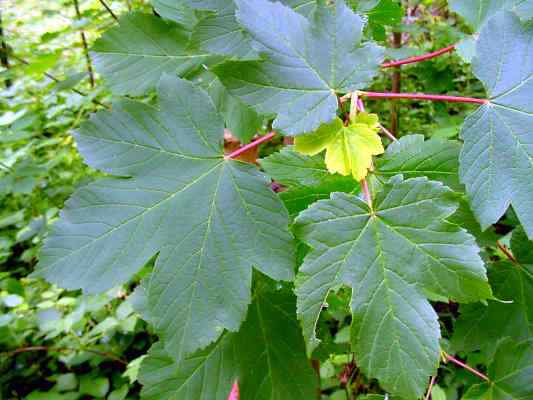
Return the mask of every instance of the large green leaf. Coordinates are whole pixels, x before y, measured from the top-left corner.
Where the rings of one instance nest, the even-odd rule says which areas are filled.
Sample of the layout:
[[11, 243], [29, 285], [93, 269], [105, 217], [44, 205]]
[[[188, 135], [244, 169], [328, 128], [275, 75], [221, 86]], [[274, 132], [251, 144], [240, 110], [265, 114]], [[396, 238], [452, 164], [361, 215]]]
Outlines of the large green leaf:
[[218, 338], [225, 329], [235, 331], [245, 317], [250, 298], [252, 265], [274, 279], [292, 280], [294, 266], [293, 241], [287, 227], [288, 221], [287, 211], [270, 188], [270, 181], [252, 165], [224, 159], [222, 155], [223, 123], [205, 92], [194, 87], [192, 83], [168, 75], [163, 77], [159, 89], [159, 110], [137, 102], [125, 101], [114, 105], [112, 112], [103, 111], [96, 114], [75, 134], [79, 150], [89, 165], [116, 176], [99, 180], [78, 190], [67, 203], [61, 218], [54, 226], [42, 250], [37, 274], [65, 288], [99, 292], [125, 282], [158, 252], [154, 271], [146, 285], [151, 319], [171, 355], [178, 357], [204, 347]]
[[155, 87], [163, 73], [173, 73], [183, 76], [205, 63], [209, 62], [211, 58], [209, 54], [190, 45], [189, 40], [190, 33], [182, 27], [170, 21], [165, 21], [155, 16], [137, 13], [131, 13], [120, 18], [119, 25], [106, 31], [102, 37], [96, 41], [92, 49], [92, 54], [96, 69], [105, 79], [107, 84], [112, 91], [118, 94], [124, 94], [139, 95]]
[[532, 4], [530, 0], [453, 0], [449, 0], [450, 9], [464, 17], [468, 24], [477, 32], [492, 16], [505, 9], [515, 11], [525, 17], [530, 17]]
[[488, 370], [488, 374], [491, 381], [487, 383], [473, 386], [465, 395], [462, 400], [527, 400], [533, 398], [533, 353], [533, 341], [531, 339], [520, 343], [510, 340], [506, 340], [499, 345], [494, 358]]
[[490, 97], [490, 102], [480, 108], [466, 119], [462, 132], [465, 143], [460, 157], [460, 171], [461, 181], [465, 184], [472, 208], [484, 229], [495, 222], [506, 212], [508, 206], [512, 205], [530, 238], [533, 237], [533, 103], [532, 99], [533, 87], [533, 73], [531, 67], [533, 63], [533, 26], [525, 27], [514, 14], [506, 12], [498, 14], [489, 20], [481, 32], [477, 45], [477, 54], [473, 62], [474, 73], [484, 84]]
[[166, 354], [162, 345], [158, 343], [151, 350], [141, 367], [140, 380], [144, 384], [143, 398], [156, 400], [182, 400], [227, 399], [233, 380], [238, 379], [242, 398], [278, 400], [298, 400], [314, 398], [318, 381], [306, 357], [304, 345], [295, 314], [295, 297], [288, 289], [273, 290], [268, 285], [264, 285], [254, 292], [254, 300], [249, 310], [247, 318], [238, 333], [227, 333], [217, 342], [206, 349], [177, 362]]
[[333, 193], [330, 200], [319, 201], [303, 212], [296, 220], [296, 235], [312, 248], [298, 274], [296, 289], [298, 300], [298, 313], [303, 325], [304, 335], [311, 351], [316, 344], [315, 326], [329, 291], [345, 283], [352, 288], [352, 345], [357, 364], [370, 377], [379, 379], [384, 389], [409, 399], [418, 398], [424, 391], [429, 376], [435, 372], [439, 361], [439, 343], [440, 333], [436, 314], [425, 297], [442, 297], [464, 302], [487, 298], [491, 296], [479, 250], [471, 235], [444, 220], [458, 208], [450, 190], [439, 183], [420, 178], [404, 180], [400, 175], [391, 179], [375, 197], [373, 210], [358, 197], [342, 193]]
[[493, 264], [489, 270], [489, 280], [495, 296], [498, 300], [489, 300], [488, 305], [478, 304], [460, 305], [460, 316], [456, 323], [452, 342], [456, 351], [490, 350], [499, 339], [509, 336], [517, 340], [521, 340], [533, 337], [533, 305], [530, 301], [533, 297], [533, 278], [522, 266], [506, 262], [502, 262]]
[[364, 88], [378, 72], [383, 56], [383, 49], [372, 43], [361, 44], [364, 20], [354, 13], [340, 0], [331, 6], [320, 4], [308, 19], [283, 4], [266, 0], [235, 0], [238, 6], [237, 19], [253, 38], [253, 46], [265, 57], [263, 61], [230, 62], [217, 67], [215, 71], [228, 89], [261, 112], [278, 114], [273, 127], [286, 134], [294, 135], [310, 132], [323, 123], [329, 122], [335, 118], [338, 104], [336, 94]]
[[459, 155], [461, 147], [460, 142], [441, 139], [432, 139], [425, 141], [423, 135], [408, 135], [401, 138], [396, 142], [389, 145], [384, 156], [377, 159], [376, 166], [376, 174], [387, 178], [398, 174], [402, 174], [407, 178], [425, 176], [432, 180], [437, 180], [442, 182], [446, 185], [455, 190], [463, 191], [464, 189], [460, 183], [458, 174], [459, 164]]

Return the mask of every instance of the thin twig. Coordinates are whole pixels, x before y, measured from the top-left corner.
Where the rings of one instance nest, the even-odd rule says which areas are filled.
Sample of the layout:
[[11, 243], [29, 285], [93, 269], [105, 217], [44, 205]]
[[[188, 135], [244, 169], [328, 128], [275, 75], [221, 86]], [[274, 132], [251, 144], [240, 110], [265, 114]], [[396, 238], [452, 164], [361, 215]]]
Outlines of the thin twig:
[[497, 246], [504, 254], [509, 260], [515, 264], [519, 264], [517, 260], [507, 247], [503, 245], [500, 241], [497, 241]]
[[489, 377], [478, 371], [472, 367], [448, 354], [446, 352], [442, 352], [446, 360], [451, 362], [467, 370], [482, 379], [488, 382], [490, 382], [490, 381]]
[[107, 4], [104, 0], [99, 0], [99, 1], [111, 16], [117, 23], [119, 20], [115, 13], [112, 10]]
[[[386, 128], [380, 123], [378, 121], [378, 125], [381, 130], [389, 139], [393, 141], [397, 141], [396, 137]], [[358, 107], [361, 112], [365, 112], [365, 107], [363, 102], [360, 97], [359, 99], [358, 97], [358, 101], [357, 103]]]
[[10, 352], [0, 353], [1, 356], [11, 357], [18, 354], [28, 352], [42, 351], [53, 352], [73, 352], [84, 351], [88, 352], [107, 358], [111, 359], [120, 363], [124, 365], [128, 365], [127, 361], [112, 353], [108, 352], [102, 352], [97, 350], [82, 348], [78, 349], [66, 348], [59, 348], [43, 346], [30, 346], [16, 349]]
[[276, 132], [270, 132], [270, 133], [259, 138], [244, 146], [243, 146], [227, 155], [224, 156], [225, 159], [233, 159], [237, 157], [243, 153], [260, 145], [261, 144], [270, 140], [275, 136], [276, 136]]
[[[86, 58], [87, 68], [89, 76], [91, 88], [94, 88], [95, 84], [94, 74], [93, 70], [91, 57], [89, 51], [86, 37], [85, 33], [83, 29], [81, 29], [80, 34], [85, 57]], [[73, 0], [75, 10], [77, 19], [80, 20], [82, 19], [78, 0]]]
[[389, 68], [424, 61], [434, 58], [446, 53], [454, 51], [456, 49], [456, 45], [450, 45], [450, 46], [440, 49], [436, 51], [419, 56], [411, 57], [406, 59], [389, 62], [382, 64], [382, 68]]
[[429, 400], [431, 396], [433, 386], [434, 386], [436, 380], [436, 376], [433, 376], [430, 381], [430, 383], [425, 397], [424, 400]]
[[[10, 67], [8, 52], [8, 46], [5, 39], [3, 28], [1, 10], [0, 11], [0, 48], [1, 52], [0, 57], [0, 63], [4, 68], [9, 69]], [[8, 88], [12, 86], [12, 81], [8, 78], [9, 79], [5, 79], [5, 86]]]
[[[391, 131], [393, 135], [397, 135], [399, 130], [399, 105], [397, 101], [392, 101], [390, 105], [391, 109], [390, 123]], [[393, 93], [397, 93], [401, 92], [402, 77], [400, 64], [397, 64], [394, 69], [392, 76], [392, 85], [391, 90]], [[402, 32], [393, 32], [393, 48], [400, 48], [402, 45]]]
[[[44, 72], [44, 75], [55, 82], [59, 83], [63, 81], [48, 72]], [[11, 53], [11, 57], [16, 60], [22, 64], [26, 65], [30, 65], [31, 64], [27, 61]], [[109, 110], [111, 107], [98, 101], [97, 99], [91, 98], [91, 101], [95, 104], [103, 107]], [[79, 90], [74, 88], [70, 88], [70, 90], [71, 90], [79, 95], [86, 97], [88, 94]]]
[[366, 97], [371, 98], [400, 99], [406, 99], [423, 100], [438, 101], [453, 102], [464, 103], [485, 104], [489, 103], [489, 100], [476, 98], [454, 96], [440, 95], [431, 94], [413, 93], [402, 93], [380, 92], [359, 92], [359, 95]]

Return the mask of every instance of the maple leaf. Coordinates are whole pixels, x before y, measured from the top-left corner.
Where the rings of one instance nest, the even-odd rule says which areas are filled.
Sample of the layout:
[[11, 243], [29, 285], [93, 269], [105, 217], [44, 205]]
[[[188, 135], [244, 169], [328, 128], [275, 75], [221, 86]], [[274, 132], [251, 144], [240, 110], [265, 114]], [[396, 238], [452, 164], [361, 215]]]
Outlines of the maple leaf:
[[295, 296], [288, 288], [276, 289], [264, 279], [259, 279], [254, 292], [254, 300], [249, 309], [247, 317], [238, 333], [225, 333], [219, 340], [208, 347], [181, 360], [177, 360], [166, 353], [162, 343], [156, 343], [142, 363], [139, 379], [145, 386], [142, 393], [144, 400], [188, 400], [227, 399], [234, 381], [238, 379], [242, 399], [253, 398], [280, 400], [294, 400], [313, 399], [316, 394], [317, 378], [306, 355], [304, 343], [295, 313]]
[[323, 123], [328, 123], [335, 118], [338, 105], [336, 93], [345, 93], [365, 88], [378, 72], [384, 55], [383, 49], [372, 42], [362, 43], [364, 20], [350, 9], [340, 0], [331, 5], [320, 2], [308, 19], [282, 3], [265, 0], [236, 0], [238, 21], [252, 37], [252, 45], [262, 56], [261, 61], [241, 61], [227, 62], [213, 69], [230, 92], [252, 106], [260, 113], [277, 114], [273, 127], [284, 134], [297, 135], [315, 130]]
[[440, 332], [436, 313], [425, 298], [438, 297], [463, 302], [478, 301], [492, 296], [478, 248], [472, 236], [445, 220], [458, 208], [453, 193], [440, 183], [421, 178], [404, 179], [395, 175], [376, 195], [373, 210], [364, 201], [355, 196], [343, 193], [332, 193], [331, 199], [318, 201], [298, 216], [295, 225], [297, 237], [311, 247], [298, 274], [296, 283], [298, 311], [310, 352], [318, 344], [315, 329], [322, 308], [331, 289], [343, 284], [352, 287], [352, 348], [355, 353], [357, 365], [371, 378], [377, 378], [386, 390], [409, 399], [420, 397], [427, 384], [428, 377], [435, 373], [439, 360], [439, 344]]
[[42, 249], [36, 275], [69, 289], [81, 288], [88, 292], [101, 292], [127, 281], [157, 254], [154, 271], [146, 285], [151, 321], [165, 344], [168, 353], [178, 358], [204, 347], [218, 338], [225, 330], [236, 331], [245, 317], [251, 294], [252, 266], [276, 280], [292, 280], [294, 273], [294, 243], [288, 228], [288, 214], [281, 201], [270, 188], [270, 181], [253, 165], [223, 158], [223, 122], [206, 93], [189, 82], [166, 74], [159, 83], [159, 108], [127, 100], [115, 104], [112, 112], [99, 111], [75, 133], [77, 145], [87, 164], [113, 175], [96, 181], [80, 189], [68, 200], [59, 220], [55, 223]]
[[533, 103], [530, 98], [533, 91], [533, 75], [531, 67], [533, 63], [533, 26], [523, 25], [517, 16], [509, 12], [500, 12], [488, 21], [481, 30], [477, 45], [476, 56], [472, 64], [474, 73], [483, 83], [490, 97], [489, 102], [466, 118], [461, 134], [464, 139], [464, 145], [460, 157], [460, 179], [466, 186], [466, 191], [473, 211], [484, 229], [497, 222], [511, 204], [528, 236], [533, 239], [533, 145]]
[[331, 123], [322, 125], [317, 131], [311, 134], [295, 137], [295, 150], [303, 154], [314, 155], [326, 150], [325, 162], [328, 169], [331, 173], [338, 173], [344, 176], [351, 175], [359, 181], [365, 178], [372, 165], [372, 156], [382, 154], [384, 150], [378, 131], [379, 131], [378, 118], [376, 114], [360, 113], [348, 126], [344, 126], [343, 121], [337, 118]]

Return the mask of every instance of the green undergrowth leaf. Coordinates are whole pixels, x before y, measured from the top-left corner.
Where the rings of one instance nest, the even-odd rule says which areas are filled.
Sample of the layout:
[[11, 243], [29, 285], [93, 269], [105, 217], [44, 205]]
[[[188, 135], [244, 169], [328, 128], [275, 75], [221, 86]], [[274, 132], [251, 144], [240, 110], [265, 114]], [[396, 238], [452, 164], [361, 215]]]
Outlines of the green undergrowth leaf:
[[529, 237], [533, 236], [533, 106], [530, 98], [533, 91], [533, 74], [531, 68], [533, 64], [533, 26], [524, 26], [514, 14], [507, 12], [496, 15], [486, 23], [477, 42], [477, 53], [472, 64], [475, 75], [484, 83], [491, 101], [466, 118], [462, 131], [464, 145], [460, 158], [460, 176], [464, 184], [473, 210], [483, 229], [498, 221], [511, 204]]
[[238, 21], [252, 37], [252, 45], [263, 57], [262, 61], [230, 62], [217, 67], [215, 71], [230, 92], [255, 108], [258, 112], [277, 115], [273, 125], [275, 129], [289, 135], [297, 135], [315, 130], [323, 123], [328, 123], [336, 117], [337, 105], [336, 93], [344, 93], [364, 88], [377, 73], [383, 57], [383, 49], [372, 43], [362, 44], [363, 18], [353, 13], [341, 0], [330, 6], [321, 3], [308, 19], [283, 4], [266, 0], [236, 0]]
[[316, 394], [317, 379], [305, 354], [304, 344], [295, 314], [295, 297], [289, 289], [275, 289], [261, 281], [259, 287], [254, 292], [254, 298], [246, 319], [238, 333], [225, 333], [218, 341], [207, 348], [180, 361], [175, 361], [164, 352], [164, 347], [159, 343], [153, 346], [141, 367], [140, 380], [145, 386], [142, 397], [147, 400], [219, 400], [226, 400], [234, 381], [238, 379], [242, 398], [254, 398], [288, 400], [312, 399]]
[[223, 158], [223, 121], [212, 105], [207, 94], [189, 82], [165, 75], [159, 87], [159, 108], [127, 100], [115, 104], [112, 112], [99, 111], [75, 133], [77, 145], [87, 164], [111, 175], [81, 188], [68, 200], [59, 220], [54, 224], [41, 252], [39, 265], [35, 274], [68, 289], [81, 288], [88, 292], [100, 292], [126, 282], [157, 254], [154, 270], [146, 286], [150, 319], [165, 344], [167, 352], [177, 358], [190, 354], [216, 340], [225, 330], [236, 331], [244, 318], [251, 299], [250, 291], [252, 266], [276, 280], [293, 279], [295, 261], [293, 239], [289, 232], [287, 211], [270, 187], [270, 181], [253, 165]]
[[334, 192], [329, 200], [318, 201], [298, 216], [295, 226], [297, 237], [311, 247], [297, 276], [296, 289], [298, 300], [298, 314], [302, 324], [309, 351], [313, 350], [318, 341], [315, 330], [319, 315], [329, 292], [340, 285], [349, 285], [352, 289], [352, 336], [351, 341], [357, 364], [369, 378], [377, 378], [384, 389], [407, 399], [419, 398], [425, 390], [429, 376], [435, 373], [439, 360], [439, 344], [440, 332], [436, 314], [427, 299], [433, 297], [446, 298], [461, 302], [477, 301], [491, 297], [483, 263], [478, 254], [479, 250], [471, 236], [445, 220], [458, 208], [452, 192], [441, 184], [422, 178], [405, 179], [396, 175], [375, 196], [373, 209], [360, 199], [352, 195]]

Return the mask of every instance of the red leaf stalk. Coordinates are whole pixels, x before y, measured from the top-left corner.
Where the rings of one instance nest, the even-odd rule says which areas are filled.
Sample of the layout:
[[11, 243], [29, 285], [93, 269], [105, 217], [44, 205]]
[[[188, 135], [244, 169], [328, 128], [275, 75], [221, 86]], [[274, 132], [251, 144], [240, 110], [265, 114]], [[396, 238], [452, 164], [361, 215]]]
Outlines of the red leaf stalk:
[[382, 64], [382, 68], [387, 68], [396, 67], [402, 65], [410, 64], [424, 61], [440, 56], [440, 55], [454, 51], [457, 45], [451, 45], [449, 46], [430, 53], [401, 60], [393, 61]]
[[446, 360], [450, 361], [455, 364], [465, 369], [484, 380], [488, 382], [490, 382], [490, 381], [489, 377], [480, 372], [459, 360], [450, 355], [446, 353], [444, 353]]
[[373, 209], [372, 199], [368, 184], [365, 178], [360, 182], [362, 190], [366, 201], [371, 210]]
[[239, 400], [240, 398], [239, 388], [238, 383], [239, 382], [235, 381], [232, 387], [232, 389], [229, 395], [228, 400]]
[[259, 138], [246, 145], [243, 146], [233, 152], [229, 154], [224, 157], [226, 159], [232, 159], [237, 157], [243, 153], [247, 151], [260, 145], [261, 144], [270, 140], [276, 135], [276, 132], [270, 132], [270, 133]]
[[373, 98], [396, 99], [407, 99], [422, 100], [439, 101], [452, 102], [463, 103], [486, 104], [490, 101], [489, 100], [476, 98], [454, 96], [440, 95], [431, 94], [411, 93], [402, 93], [380, 92], [359, 92], [359, 96], [364, 96], [369, 98]]

